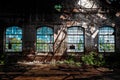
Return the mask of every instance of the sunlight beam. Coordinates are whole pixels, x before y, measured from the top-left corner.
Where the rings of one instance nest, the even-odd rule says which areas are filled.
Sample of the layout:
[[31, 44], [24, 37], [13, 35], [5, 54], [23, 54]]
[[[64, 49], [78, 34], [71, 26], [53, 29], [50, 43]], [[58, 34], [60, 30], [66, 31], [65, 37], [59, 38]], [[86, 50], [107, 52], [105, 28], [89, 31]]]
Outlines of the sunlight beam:
[[97, 35], [99, 31], [100, 30], [96, 30], [96, 31], [92, 36], [92, 38], [95, 38]]
[[85, 0], [79, 0], [78, 2], [78, 6], [79, 5], [85, 8], [97, 8], [97, 7], [94, 3], [93, 1]]

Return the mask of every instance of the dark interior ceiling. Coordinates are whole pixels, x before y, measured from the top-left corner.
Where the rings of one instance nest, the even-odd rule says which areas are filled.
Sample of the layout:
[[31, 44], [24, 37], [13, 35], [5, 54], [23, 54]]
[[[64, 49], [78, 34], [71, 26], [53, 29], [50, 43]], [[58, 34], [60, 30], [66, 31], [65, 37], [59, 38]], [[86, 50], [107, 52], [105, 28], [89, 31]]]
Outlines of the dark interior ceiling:
[[[30, 1], [26, 0], [4, 0], [0, 2], [0, 13], [20, 13], [18, 14], [23, 13], [48, 13], [48, 14], [57, 12], [54, 7], [54, 5], [59, 4], [60, 4], [64, 7], [62, 8], [70, 8], [75, 7], [75, 3], [79, 1], [80, 0], [28, 0]], [[113, 11], [111, 12], [115, 12], [120, 10], [120, 0], [92, 0], [95, 1], [99, 1], [99, 3], [100, 7], [105, 8], [107, 10], [109, 9]], [[110, 2], [112, 3], [109, 3]]]
[[28, 0], [30, 1], [26, 0], [22, 1], [24, 0], [5, 0], [1, 2], [0, 3], [0, 12], [3, 12], [7, 13], [5, 12], [12, 13], [37, 13], [35, 12], [42, 13], [51, 13], [55, 11], [54, 9], [54, 5], [60, 3], [61, 3], [62, 0]]

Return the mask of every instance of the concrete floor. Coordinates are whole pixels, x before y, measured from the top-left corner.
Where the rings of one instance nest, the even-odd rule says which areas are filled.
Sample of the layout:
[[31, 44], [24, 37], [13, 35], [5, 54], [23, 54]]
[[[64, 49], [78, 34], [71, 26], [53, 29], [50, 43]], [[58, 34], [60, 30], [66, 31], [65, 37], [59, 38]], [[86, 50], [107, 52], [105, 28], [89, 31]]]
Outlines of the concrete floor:
[[52, 66], [44, 64], [45, 65], [30, 66], [22, 67], [22, 65], [20, 70], [20, 66], [18, 70], [18, 67], [13, 67], [15, 68], [13, 72], [12, 69], [12, 67], [8, 67], [6, 71], [1, 71], [0, 74], [0, 80], [120, 80], [120, 71], [119, 69], [115, 70], [116, 69], [101, 68], [103, 67], [97, 68], [91, 68], [93, 67], [89, 68], [61, 68], [54, 66]]

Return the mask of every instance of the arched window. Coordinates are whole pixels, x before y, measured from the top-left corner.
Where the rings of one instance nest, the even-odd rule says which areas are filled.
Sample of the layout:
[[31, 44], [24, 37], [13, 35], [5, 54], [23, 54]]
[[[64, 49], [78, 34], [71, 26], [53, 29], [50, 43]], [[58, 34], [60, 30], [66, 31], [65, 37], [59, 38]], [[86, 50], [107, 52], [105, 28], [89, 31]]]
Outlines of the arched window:
[[21, 52], [22, 50], [22, 29], [20, 27], [16, 26], [11, 26], [13, 27], [8, 27], [6, 30], [6, 38], [5, 45], [6, 43], [5, 47], [6, 45], [5, 51], [8, 52]]
[[74, 26], [69, 28], [68, 27], [67, 34], [67, 43], [68, 41], [67, 48], [67, 52], [84, 52], [84, 31], [82, 27], [78, 26]]
[[101, 52], [115, 52], [115, 41], [114, 28], [109, 26], [103, 26], [105, 27], [101, 27], [99, 30], [99, 39], [98, 43], [99, 43], [98, 47], [98, 51]]
[[37, 43], [36, 44], [37, 52], [53, 52], [53, 40], [54, 42], [53, 33], [53, 29], [49, 27], [45, 26], [38, 28], [37, 31]]

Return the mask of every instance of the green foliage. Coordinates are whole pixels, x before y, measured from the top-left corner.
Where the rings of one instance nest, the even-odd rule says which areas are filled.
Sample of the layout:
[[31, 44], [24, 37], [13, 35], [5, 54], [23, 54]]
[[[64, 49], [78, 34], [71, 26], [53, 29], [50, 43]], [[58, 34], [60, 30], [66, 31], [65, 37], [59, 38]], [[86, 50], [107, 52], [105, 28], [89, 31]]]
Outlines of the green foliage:
[[94, 64], [93, 61], [94, 59], [93, 54], [88, 54], [90, 55], [86, 55], [82, 56], [82, 59], [83, 63], [87, 64], [88, 65], [93, 65]]
[[75, 54], [69, 54], [67, 58], [68, 61], [75, 61]]
[[58, 4], [57, 3], [54, 7], [57, 11], [61, 11], [62, 7], [62, 5]]
[[22, 41], [23, 40], [19, 40], [16, 38], [12, 38], [11, 41], [11, 43], [21, 43]]
[[5, 60], [3, 59], [5, 59], [5, 55], [3, 54], [1, 54], [0, 57], [0, 64], [4, 64]]
[[106, 52], [107, 51], [113, 51], [114, 49], [114, 44], [100, 44], [100, 48], [104, 51]]
[[75, 54], [71, 54], [69, 55], [68, 55], [66, 60], [57, 62], [60, 64], [67, 64], [69, 66], [76, 66], [80, 67], [81, 66], [81, 62], [75, 60], [77, 59], [74, 57], [76, 57]]
[[[10, 50], [15, 51], [21, 51], [22, 45], [22, 40], [20, 40], [16, 38], [11, 38], [10, 42], [11, 44], [12, 49]], [[6, 49], [8, 49], [9, 44], [7, 42], [6, 45]]]
[[81, 48], [81, 44], [78, 44], [78, 50], [82, 49]]
[[37, 43], [47, 43], [45, 41], [41, 39], [37, 39]]
[[64, 60], [64, 63], [72, 65], [74, 64], [74, 61], [72, 60]]
[[79, 44], [76, 46], [78, 46], [78, 50], [81, 50], [82, 44], [82, 40], [80, 38]]
[[51, 47], [43, 40], [39, 40], [41, 39], [37, 40], [37, 50], [40, 51], [49, 51], [49, 47]]
[[98, 66], [98, 67], [106, 65], [105, 64], [105, 60], [102, 54], [98, 54], [95, 52], [90, 52], [90, 53], [82, 56], [81, 59], [82, 62], [76, 60], [76, 56], [77, 55], [73, 54], [68, 55], [67, 59], [63, 61], [60, 61], [57, 63], [61, 64], [65, 64], [75, 66], [81, 66], [81, 64], [89, 65], [94, 66]]
[[81, 59], [82, 59], [83, 63], [87, 65], [98, 66], [103, 66], [105, 63], [105, 61], [102, 54], [98, 54], [94, 52], [90, 52], [89, 54], [83, 55]]

